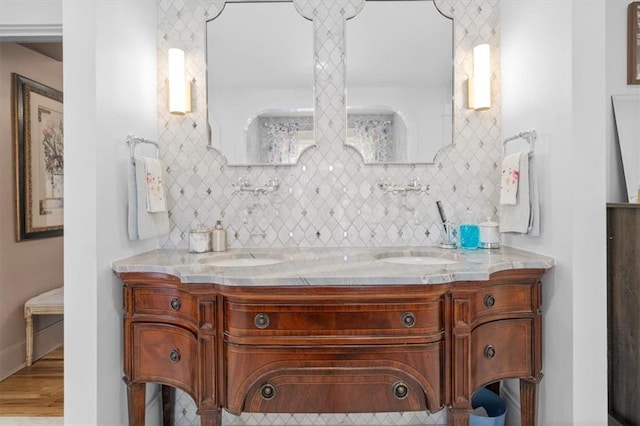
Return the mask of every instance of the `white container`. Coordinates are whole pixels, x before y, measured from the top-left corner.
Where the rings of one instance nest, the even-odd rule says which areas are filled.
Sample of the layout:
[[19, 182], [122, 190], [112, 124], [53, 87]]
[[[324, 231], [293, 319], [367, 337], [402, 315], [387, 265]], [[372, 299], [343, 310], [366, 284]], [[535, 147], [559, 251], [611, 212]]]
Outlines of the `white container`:
[[199, 227], [195, 229], [190, 229], [189, 234], [189, 252], [199, 253], [203, 253], [211, 250], [211, 233], [209, 229], [203, 227]]
[[499, 227], [498, 223], [489, 221], [479, 223], [479, 248], [491, 249], [500, 248], [500, 240]]
[[212, 247], [214, 252], [223, 252], [227, 250], [227, 235], [226, 231], [223, 227], [220, 220], [218, 220], [211, 234], [212, 236]]

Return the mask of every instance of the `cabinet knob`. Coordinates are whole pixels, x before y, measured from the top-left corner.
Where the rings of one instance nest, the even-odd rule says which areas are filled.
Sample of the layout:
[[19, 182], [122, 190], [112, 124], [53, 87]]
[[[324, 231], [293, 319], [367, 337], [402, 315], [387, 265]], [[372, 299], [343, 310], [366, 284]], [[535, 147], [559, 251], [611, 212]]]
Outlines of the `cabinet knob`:
[[169, 360], [172, 362], [170, 363], [176, 363], [180, 361], [181, 357], [180, 351], [176, 348], [175, 348], [170, 352], [169, 356]]
[[171, 300], [170, 304], [171, 308], [175, 311], [178, 311], [181, 307], [181, 302], [179, 298], [177, 297], [175, 297]]
[[276, 387], [270, 383], [266, 383], [261, 387], [260, 392], [261, 396], [266, 400], [269, 400], [275, 397], [276, 393]]
[[268, 315], [264, 313], [258, 313], [254, 318], [254, 323], [256, 327], [260, 329], [264, 329], [268, 327], [270, 323], [270, 320]]
[[495, 348], [491, 345], [487, 345], [484, 350], [484, 356], [489, 359], [495, 358], [496, 352]]
[[495, 302], [495, 297], [492, 295], [487, 295], [484, 300], [484, 303], [487, 308], [490, 308], [494, 306], [496, 301]]
[[396, 382], [393, 386], [392, 390], [395, 397], [399, 399], [403, 399], [407, 397], [409, 390], [409, 388], [407, 384], [403, 382]]
[[407, 312], [402, 314], [401, 318], [401, 322], [405, 327], [410, 328], [414, 326], [416, 321], [415, 315], [411, 312]]

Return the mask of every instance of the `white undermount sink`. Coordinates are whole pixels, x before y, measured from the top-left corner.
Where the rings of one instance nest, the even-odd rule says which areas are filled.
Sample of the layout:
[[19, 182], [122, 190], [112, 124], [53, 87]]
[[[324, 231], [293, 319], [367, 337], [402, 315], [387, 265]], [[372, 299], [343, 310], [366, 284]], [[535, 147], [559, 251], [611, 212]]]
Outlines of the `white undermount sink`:
[[281, 259], [270, 257], [256, 257], [252, 255], [234, 255], [236, 256], [209, 257], [205, 259], [201, 259], [199, 262], [208, 266], [221, 267], [252, 267], [274, 265], [284, 261]]
[[460, 260], [454, 256], [450, 257], [439, 256], [421, 252], [410, 252], [406, 253], [400, 252], [396, 252], [392, 253], [387, 253], [376, 256], [376, 260], [397, 264], [423, 266], [446, 265], [460, 263]]
[[409, 265], [443, 265], [459, 263], [459, 261], [443, 258], [438, 257], [408, 256], [401, 256], [397, 257], [391, 257], [379, 259], [386, 262], [393, 263]]

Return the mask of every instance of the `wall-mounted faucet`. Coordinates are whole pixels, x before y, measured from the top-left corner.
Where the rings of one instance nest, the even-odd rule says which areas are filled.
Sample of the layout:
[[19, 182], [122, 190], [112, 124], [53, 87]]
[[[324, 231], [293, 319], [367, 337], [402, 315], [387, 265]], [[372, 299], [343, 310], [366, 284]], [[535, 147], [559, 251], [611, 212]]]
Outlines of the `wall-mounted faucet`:
[[266, 237], [266, 230], [261, 228], [257, 221], [253, 219], [254, 209], [260, 206], [259, 199], [261, 195], [272, 194], [279, 190], [280, 184], [277, 178], [270, 178], [262, 187], [253, 187], [248, 179], [240, 177], [236, 183], [232, 184], [233, 188], [232, 194], [236, 194], [251, 193], [253, 196], [253, 204], [244, 208], [243, 211], [242, 222], [249, 230], [250, 237]]
[[424, 185], [419, 177], [415, 177], [410, 179], [405, 186], [394, 185], [391, 180], [388, 176], [387, 178], [380, 178], [378, 182], [378, 186], [382, 191], [386, 193], [399, 194], [405, 195], [409, 192], [417, 192], [421, 193], [428, 192], [430, 188], [429, 185]]
[[391, 194], [400, 195], [402, 198], [402, 207], [413, 214], [413, 218], [416, 225], [420, 223], [419, 217], [419, 213], [416, 208], [416, 201], [414, 197], [413, 202], [408, 201], [408, 194], [412, 193], [417, 194], [428, 193], [430, 186], [422, 183], [421, 179], [418, 177], [414, 177], [408, 180], [407, 184], [403, 186], [393, 184], [390, 178], [386, 177], [387, 178], [380, 178], [377, 185], [386, 194]]
[[267, 181], [262, 187], [253, 188], [249, 180], [242, 177], [238, 179], [237, 183], [232, 184], [234, 189], [232, 193], [233, 194], [244, 192], [249, 192], [253, 194], [256, 198], [261, 194], [266, 194], [274, 192], [278, 190], [280, 186], [279, 182], [276, 178], [272, 178]]

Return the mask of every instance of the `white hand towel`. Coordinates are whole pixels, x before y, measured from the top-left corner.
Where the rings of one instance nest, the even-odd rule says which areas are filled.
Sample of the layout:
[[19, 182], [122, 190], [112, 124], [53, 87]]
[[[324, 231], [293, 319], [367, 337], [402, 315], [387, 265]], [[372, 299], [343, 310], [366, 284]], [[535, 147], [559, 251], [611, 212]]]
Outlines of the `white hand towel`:
[[169, 220], [167, 211], [154, 213], [150, 213], [146, 211], [146, 194], [147, 188], [145, 167], [142, 160], [136, 159], [134, 165], [129, 163], [128, 196], [128, 226], [129, 238], [132, 240], [141, 240], [168, 234], [170, 229]]
[[517, 152], [504, 157], [502, 164], [501, 184], [500, 201], [500, 205], [517, 205], [517, 196], [520, 178], [520, 168], [521, 158], [524, 154], [521, 152]]
[[146, 208], [147, 212], [152, 213], [162, 212], [166, 211], [166, 205], [162, 177], [162, 165], [158, 159], [147, 157], [142, 157], [141, 160], [144, 165], [146, 180]]
[[535, 161], [533, 157], [529, 159], [529, 176], [530, 198], [530, 206], [531, 210], [530, 215], [530, 221], [528, 230], [528, 234], [532, 236], [540, 236], [540, 214], [539, 191], [536, 172]]
[[517, 193], [515, 205], [501, 205], [500, 224], [500, 232], [509, 232], [525, 234], [529, 231], [530, 227], [531, 213], [530, 197], [529, 158], [526, 153], [520, 156], [519, 169], [519, 188]]

